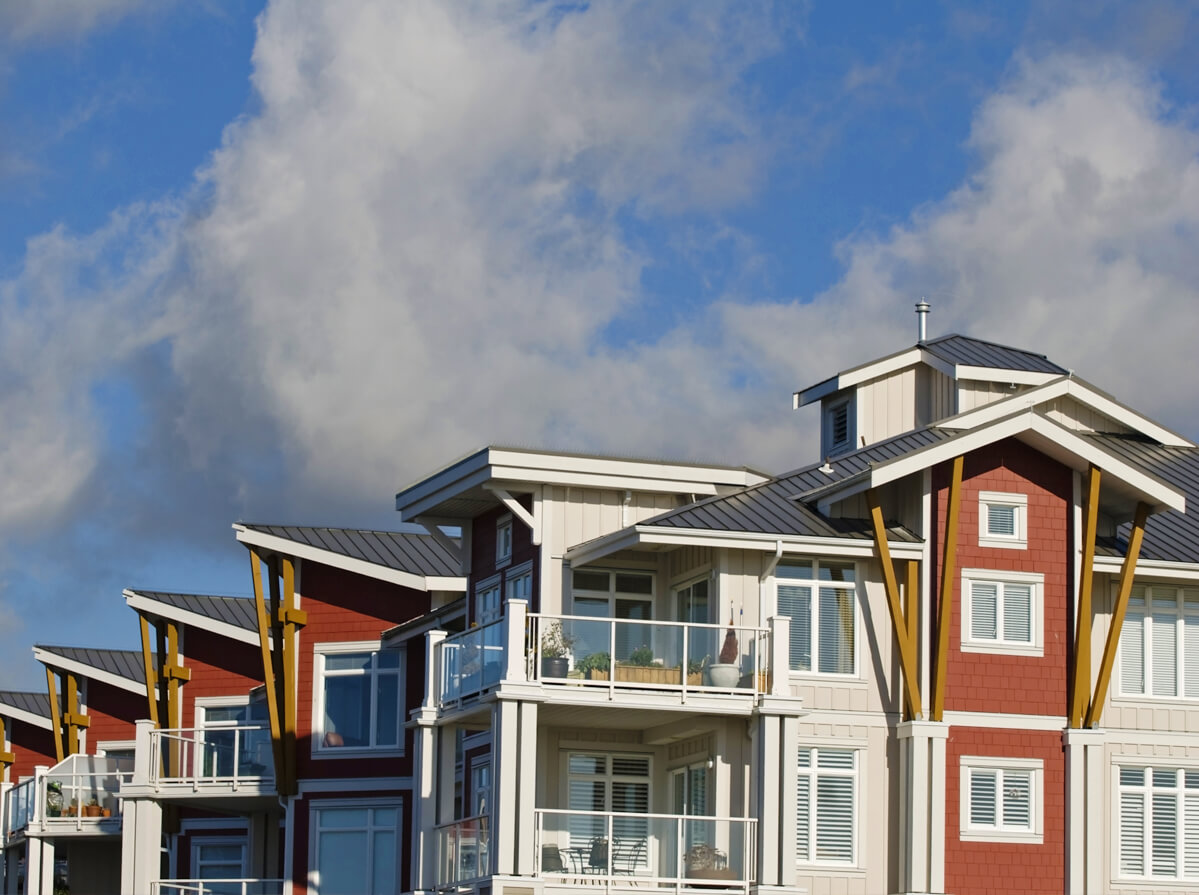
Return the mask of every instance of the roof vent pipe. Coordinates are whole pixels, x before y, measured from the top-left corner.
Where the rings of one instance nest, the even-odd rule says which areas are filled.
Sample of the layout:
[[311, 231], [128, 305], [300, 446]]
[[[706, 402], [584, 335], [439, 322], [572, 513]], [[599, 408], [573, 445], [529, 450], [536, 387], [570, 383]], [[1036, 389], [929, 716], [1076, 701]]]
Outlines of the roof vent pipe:
[[920, 302], [916, 303], [915, 307], [918, 318], [918, 341], [923, 344], [927, 338], [927, 318], [931, 307], [929, 303], [922, 299]]

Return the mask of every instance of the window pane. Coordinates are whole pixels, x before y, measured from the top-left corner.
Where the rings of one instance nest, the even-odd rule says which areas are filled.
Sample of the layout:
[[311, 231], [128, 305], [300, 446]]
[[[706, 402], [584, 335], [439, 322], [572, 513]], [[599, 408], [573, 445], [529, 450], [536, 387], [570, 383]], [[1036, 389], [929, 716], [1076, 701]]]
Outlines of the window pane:
[[1004, 588], [1004, 640], [1010, 642], [1032, 643], [1032, 589], [1027, 585], [1006, 584]]
[[992, 582], [976, 582], [971, 582], [971, 638], [997, 640], [997, 585]]
[[325, 671], [348, 671], [359, 670], [366, 671], [370, 670], [372, 653], [366, 652], [364, 653], [347, 653], [329, 654], [325, 656]]
[[1184, 843], [1183, 870], [1185, 877], [1193, 879], [1199, 879], [1199, 796], [1189, 793], [1184, 796], [1183, 813], [1183, 827]]
[[1177, 664], [1175, 615], [1155, 612], [1151, 619], [1151, 655], [1152, 691], [1155, 696], [1177, 696]]
[[[397, 846], [394, 828], [386, 830], [376, 831], [373, 836], [372, 861], [372, 885], [369, 891], [373, 895], [394, 895], [396, 888], [395, 872]], [[325, 892], [322, 886], [321, 893]]]
[[576, 590], [586, 590], [607, 592], [609, 590], [610, 576], [608, 572], [577, 571], [573, 572], [573, 585]]
[[1121, 692], [1125, 694], [1144, 694], [1144, 619], [1142, 615], [1129, 612], [1121, 632], [1120, 645], [1121, 658], [1120, 662]]
[[855, 564], [848, 562], [822, 561], [819, 566], [819, 580], [852, 583], [855, 579]]
[[367, 824], [367, 810], [363, 808], [346, 808], [332, 809], [327, 808], [319, 810], [319, 823], [322, 828], [364, 828]]
[[645, 757], [631, 756], [623, 756], [613, 755], [612, 760], [612, 771], [615, 776], [630, 776], [647, 777], [649, 773], [649, 759]]
[[1152, 837], [1151, 850], [1153, 875], [1173, 876], [1177, 871], [1177, 798], [1174, 794], [1154, 793], [1152, 799]]
[[855, 750], [822, 749], [818, 752], [818, 767], [822, 769], [839, 769], [852, 770], [854, 766]]
[[987, 531], [989, 535], [1014, 537], [1016, 533], [1016, 508], [1012, 506], [1007, 506], [987, 504]]
[[1029, 773], [1006, 771], [1003, 775], [1003, 823], [1005, 827], [1016, 827], [1031, 830], [1031, 779]]
[[369, 746], [370, 724], [370, 678], [365, 676], [325, 678], [325, 746], [339, 745], [361, 747]]
[[377, 712], [376, 735], [375, 745], [384, 746], [398, 746], [399, 720], [398, 702], [399, 694], [399, 676], [391, 673], [378, 675], [377, 680], [376, 708]]
[[1145, 872], [1144, 851], [1144, 796], [1140, 793], [1124, 793], [1120, 797], [1120, 873], [1140, 877]]
[[616, 574], [615, 579], [615, 589], [618, 593], [641, 594], [653, 594], [653, 576], [637, 574]]
[[324, 895], [358, 895], [370, 891], [368, 887], [368, 860], [367, 835], [364, 831], [344, 832], [333, 832], [325, 831], [319, 836], [317, 862], [320, 879], [319, 891]]
[[992, 771], [972, 770], [969, 775], [970, 787], [970, 821], [971, 825], [992, 826], [997, 826], [996, 797], [997, 773]]
[[572, 754], [569, 758], [568, 766], [570, 774], [603, 774], [606, 770], [606, 758], [601, 756], [578, 754]]
[[1199, 698], [1199, 617], [1189, 615], [1184, 618], [1184, 653], [1183, 657], [1184, 677], [1184, 695], [1189, 698]]
[[813, 577], [813, 564], [809, 561], [790, 561], [786, 562], [780, 562], [776, 569], [776, 577], [783, 579], [788, 579], [811, 580]]
[[811, 588], [780, 584], [777, 589], [778, 593], [777, 600], [779, 613], [790, 617], [789, 663], [792, 670], [811, 671]]
[[848, 863], [853, 861], [853, 796], [854, 782], [852, 777], [835, 777], [819, 776], [817, 780], [816, 831], [816, 859]]
[[377, 667], [381, 669], [398, 669], [400, 665], [400, 653], [397, 649], [381, 650], [377, 655]]
[[819, 671], [825, 673], [851, 674], [854, 669], [854, 603], [852, 591], [839, 588], [820, 588], [819, 595], [820, 605], [818, 654], [819, 658]]
[[[801, 773], [798, 778], [797, 821], [797, 857], [801, 860], [811, 860], [809, 845], [810, 841], [810, 803], [811, 777]], [[806, 750], [801, 750], [801, 767], [808, 767], [804, 760]]]

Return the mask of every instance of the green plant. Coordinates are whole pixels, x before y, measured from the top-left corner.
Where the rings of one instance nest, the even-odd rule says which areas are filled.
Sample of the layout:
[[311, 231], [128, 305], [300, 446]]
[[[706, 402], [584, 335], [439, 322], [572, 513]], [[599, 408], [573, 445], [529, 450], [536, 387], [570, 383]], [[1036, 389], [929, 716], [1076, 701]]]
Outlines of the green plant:
[[695, 674], [702, 673], [711, 660], [710, 654], [703, 656], [703, 659], [689, 661], [687, 666], [688, 674]]
[[623, 664], [644, 667], [649, 667], [655, 665], [653, 649], [647, 645], [643, 645], [632, 650], [627, 659], [623, 660]]
[[600, 671], [607, 672], [610, 668], [610, 655], [606, 652], [598, 652], [587, 655], [575, 663], [575, 669], [580, 672], [586, 674], [592, 671]]
[[541, 657], [546, 658], [560, 658], [568, 655], [575, 642], [576, 638], [569, 636], [564, 632], [560, 621], [554, 621], [547, 626], [543, 632], [541, 639]]

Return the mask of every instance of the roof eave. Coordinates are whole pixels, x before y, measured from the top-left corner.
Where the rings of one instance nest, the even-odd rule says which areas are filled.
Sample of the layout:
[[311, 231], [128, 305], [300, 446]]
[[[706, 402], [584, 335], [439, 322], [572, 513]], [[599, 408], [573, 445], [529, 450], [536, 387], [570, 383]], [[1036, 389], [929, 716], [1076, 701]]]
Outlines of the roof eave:
[[260, 639], [257, 631], [251, 630], [214, 618], [163, 603], [132, 589], [125, 589], [122, 594], [128, 606], [138, 612], [146, 612], [184, 624], [208, 630], [222, 637], [252, 645], [260, 645]]

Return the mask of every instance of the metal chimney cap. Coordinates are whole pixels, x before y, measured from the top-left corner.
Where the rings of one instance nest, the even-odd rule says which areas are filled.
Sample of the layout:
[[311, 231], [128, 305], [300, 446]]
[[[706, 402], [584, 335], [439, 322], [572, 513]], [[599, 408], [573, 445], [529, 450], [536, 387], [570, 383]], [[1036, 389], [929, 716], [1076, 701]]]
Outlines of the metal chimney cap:
[[925, 342], [927, 337], [927, 318], [932, 306], [922, 298], [915, 306], [917, 317], [918, 315], [918, 341], [921, 343]]

